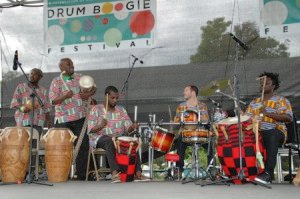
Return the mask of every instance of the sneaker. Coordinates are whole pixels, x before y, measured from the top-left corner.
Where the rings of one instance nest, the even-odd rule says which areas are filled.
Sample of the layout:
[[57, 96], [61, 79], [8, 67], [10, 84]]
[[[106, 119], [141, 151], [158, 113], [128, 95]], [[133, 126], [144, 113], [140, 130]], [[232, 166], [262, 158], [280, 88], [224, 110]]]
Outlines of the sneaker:
[[147, 177], [143, 175], [142, 174], [142, 173], [138, 171], [138, 173], [137, 171], [134, 179], [134, 181], [138, 182], [139, 181], [147, 181], [151, 180]]
[[263, 172], [265, 173], [262, 173], [255, 177], [254, 181], [259, 182], [265, 184], [270, 184], [271, 182], [271, 177], [267, 172]]
[[112, 174], [111, 181], [112, 179], [111, 183], [117, 183], [121, 182], [120, 178], [120, 174], [119, 176], [120, 173], [117, 173], [113, 175]]

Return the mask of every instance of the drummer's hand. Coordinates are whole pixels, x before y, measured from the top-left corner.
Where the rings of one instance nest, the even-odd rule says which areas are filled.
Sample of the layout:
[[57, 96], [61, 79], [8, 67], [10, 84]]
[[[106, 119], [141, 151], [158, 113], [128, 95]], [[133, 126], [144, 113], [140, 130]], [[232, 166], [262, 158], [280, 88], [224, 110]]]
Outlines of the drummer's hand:
[[79, 94], [83, 101], [84, 100], [88, 100], [89, 96], [90, 97], [89, 93], [85, 92], [80, 92]]
[[105, 118], [103, 118], [101, 122], [100, 127], [102, 130], [107, 124], [107, 119]]
[[139, 126], [137, 122], [135, 122], [129, 127], [128, 132], [130, 133], [135, 130], [138, 129]]
[[89, 91], [81, 92], [79, 93], [80, 97], [84, 100], [88, 100], [89, 97], [95, 94], [96, 91], [96, 87], [91, 87], [93, 88]]
[[73, 92], [71, 90], [67, 92], [64, 96], [65, 99], [68, 99], [73, 97]]
[[48, 129], [49, 129], [53, 127], [53, 124], [51, 120], [49, 120], [48, 119], [47, 124]]
[[139, 128], [139, 124], [136, 122], [134, 122], [131, 127], [134, 129], [138, 129]]
[[29, 113], [31, 110], [31, 108], [25, 105], [20, 107], [20, 111], [24, 113]]
[[262, 116], [267, 116], [267, 114], [266, 110], [264, 106], [263, 106], [261, 107], [260, 108], [260, 114], [264, 115]]

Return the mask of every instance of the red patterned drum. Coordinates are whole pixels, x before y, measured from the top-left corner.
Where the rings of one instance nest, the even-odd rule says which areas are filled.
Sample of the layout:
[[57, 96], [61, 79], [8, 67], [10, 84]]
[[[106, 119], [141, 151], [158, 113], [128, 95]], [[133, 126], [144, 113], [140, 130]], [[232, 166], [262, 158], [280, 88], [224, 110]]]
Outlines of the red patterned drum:
[[134, 177], [136, 165], [136, 159], [137, 153], [139, 146], [139, 142], [138, 138], [128, 137], [125, 136], [121, 137], [113, 138], [113, 141], [115, 145], [116, 149], [116, 160], [119, 166], [120, 172], [120, 178], [121, 182], [130, 182], [134, 180]]
[[[217, 124], [217, 128], [215, 131], [217, 138], [217, 151], [219, 160], [225, 173], [229, 177], [235, 177], [239, 174], [240, 168], [239, 138], [238, 131], [238, 124], [237, 117], [231, 117], [220, 121]], [[242, 137], [242, 160], [243, 170], [246, 178], [253, 180], [262, 169], [257, 167], [256, 152], [256, 146], [255, 135], [252, 130], [252, 121], [250, 117], [246, 116], [241, 116]], [[263, 150], [260, 137], [259, 147], [261, 152]], [[234, 183], [237, 184], [244, 183], [239, 180], [234, 180]]]
[[171, 133], [168, 132], [168, 130], [160, 127], [156, 127], [152, 136], [151, 143], [151, 145], [155, 150], [167, 153], [171, 149], [174, 139], [175, 135]]
[[0, 157], [2, 176], [2, 182], [14, 182], [23, 181], [25, 177], [28, 166], [29, 160], [29, 146], [30, 136], [29, 132], [27, 128], [19, 127], [8, 127], [2, 130], [1, 137], [1, 148], [2, 154]]

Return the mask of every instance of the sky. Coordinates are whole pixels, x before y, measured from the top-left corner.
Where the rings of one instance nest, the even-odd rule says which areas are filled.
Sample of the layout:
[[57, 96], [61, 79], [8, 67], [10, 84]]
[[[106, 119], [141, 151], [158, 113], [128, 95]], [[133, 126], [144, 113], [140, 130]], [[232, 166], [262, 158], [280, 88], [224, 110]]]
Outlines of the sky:
[[[58, 56], [46, 55], [44, 49], [43, 8], [33, 8], [19, 7], [1, 10], [0, 15], [0, 26], [1, 30], [0, 34], [1, 50], [4, 56], [0, 59], [3, 73], [12, 70], [12, 62], [15, 49], [19, 51], [19, 60], [27, 73], [33, 67], [41, 68], [44, 72], [55, 72], [59, 70], [57, 64], [60, 58], [68, 56], [73, 59], [77, 70], [92, 70], [118, 68], [129, 68], [131, 64], [130, 54], [133, 54], [143, 60], [144, 64], [137, 63], [135, 67], [142, 67], [172, 65], [185, 64], [189, 64], [189, 57], [196, 52], [201, 40], [201, 26], [205, 26], [207, 21], [219, 17], [224, 17], [228, 20], [233, 20], [233, 24], [240, 24], [246, 21], [253, 21], [260, 24], [260, 10], [259, 1], [246, 0], [157, 0], [157, 9], [155, 37], [155, 47], [145, 49], [123, 50], [108, 51], [95, 53], [89, 53]], [[289, 51], [292, 56], [300, 56], [300, 36], [297, 34], [286, 36], [275, 36], [278, 41], [285, 42], [289, 47]], [[5, 0], [0, 0], [1, 4]]]

